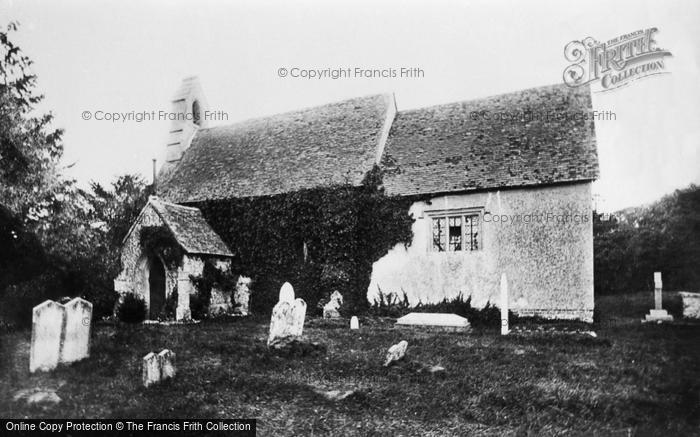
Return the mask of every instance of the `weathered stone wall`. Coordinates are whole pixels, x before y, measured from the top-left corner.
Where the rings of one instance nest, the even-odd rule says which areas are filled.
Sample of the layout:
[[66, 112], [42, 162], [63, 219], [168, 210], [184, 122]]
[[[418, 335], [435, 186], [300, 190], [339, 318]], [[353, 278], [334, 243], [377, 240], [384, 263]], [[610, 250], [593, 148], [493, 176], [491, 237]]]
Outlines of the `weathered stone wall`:
[[[413, 223], [414, 240], [408, 248], [398, 245], [374, 264], [368, 295], [368, 300], [373, 301], [379, 288], [385, 293], [405, 291], [412, 305], [419, 303], [432, 303], [455, 297], [461, 292], [465, 298], [472, 296], [472, 306], [483, 307], [488, 302], [498, 305], [499, 281], [502, 273], [506, 273], [510, 287], [510, 307], [516, 313], [522, 315], [537, 315], [550, 318], [570, 318], [592, 321], [594, 304], [593, 285], [593, 247], [591, 193], [590, 182], [573, 184], [466, 194], [439, 196], [428, 202], [415, 202], [409, 210], [417, 220]], [[481, 225], [481, 250], [469, 252], [431, 252], [432, 224], [430, 212], [462, 208], [483, 210]], [[512, 217], [506, 222], [496, 221], [501, 214]], [[564, 223], [564, 214], [571, 215], [570, 221]]]
[[[155, 226], [164, 226], [164, 223], [153, 207], [148, 204], [134, 226], [133, 231], [127, 238], [122, 247], [121, 256], [122, 270], [114, 281], [115, 291], [121, 294], [132, 292], [143, 298], [149, 311], [150, 309], [149, 280], [149, 272], [148, 259], [143, 253], [140, 244], [141, 228]], [[172, 293], [178, 283], [178, 270], [170, 269], [165, 263], [166, 297]]]
[[[166, 226], [154, 208], [149, 203], [136, 222], [131, 232], [124, 243], [121, 254], [122, 270], [114, 282], [115, 290], [122, 295], [129, 292], [133, 292], [143, 298], [150, 313], [149, 260], [142, 250], [140, 243], [141, 230], [145, 227], [156, 226]], [[179, 267], [173, 269], [164, 262], [166, 281], [166, 297], [170, 296], [174, 290], [178, 289], [178, 303], [176, 311], [177, 320], [189, 319], [191, 315], [189, 303], [189, 296], [197, 292], [189, 276], [201, 276], [206, 259], [211, 259], [217, 268], [223, 271], [230, 271], [230, 260], [222, 257], [198, 255], [194, 254], [185, 254]], [[231, 297], [233, 290], [223, 290], [213, 289], [211, 295], [210, 313], [215, 314], [231, 311], [233, 307]]]

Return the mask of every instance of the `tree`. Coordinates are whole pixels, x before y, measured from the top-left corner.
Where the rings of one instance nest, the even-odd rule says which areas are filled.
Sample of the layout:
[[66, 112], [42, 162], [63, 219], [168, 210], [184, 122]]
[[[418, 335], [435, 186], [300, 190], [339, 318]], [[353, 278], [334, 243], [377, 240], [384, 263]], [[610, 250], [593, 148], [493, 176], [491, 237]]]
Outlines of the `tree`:
[[10, 34], [17, 29], [17, 23], [11, 23], [5, 31], [0, 29], [0, 203], [14, 216], [22, 222], [40, 222], [45, 215], [43, 211], [44, 204], [51, 201], [65, 186], [59, 175], [59, 162], [63, 152], [61, 140], [63, 132], [59, 129], [51, 130], [50, 125], [54, 117], [50, 114], [37, 115], [33, 113], [34, 106], [43, 100], [43, 95], [36, 93], [36, 76], [29, 71], [32, 63], [10, 39]]

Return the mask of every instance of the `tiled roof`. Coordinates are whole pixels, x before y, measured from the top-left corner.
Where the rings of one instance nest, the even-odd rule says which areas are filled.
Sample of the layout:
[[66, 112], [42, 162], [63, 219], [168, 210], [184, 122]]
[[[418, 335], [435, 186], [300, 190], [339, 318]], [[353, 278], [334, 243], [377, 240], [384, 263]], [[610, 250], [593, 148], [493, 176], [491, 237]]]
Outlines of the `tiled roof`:
[[[595, 179], [599, 175], [593, 122], [590, 118], [591, 112], [590, 90], [586, 87], [570, 88], [564, 84], [531, 89], [472, 101], [443, 105], [398, 113], [391, 129], [382, 160], [382, 166], [385, 170], [384, 184], [388, 194], [415, 195], [504, 187], [523, 186]], [[493, 120], [496, 113], [514, 114], [530, 113], [529, 121], [519, 117], [512, 121]]]
[[178, 166], [160, 190], [160, 195], [172, 202], [183, 203], [207, 200], [269, 195], [346, 182], [359, 186], [365, 175], [377, 162], [377, 148], [381, 141], [383, 127], [388, 114], [393, 115], [394, 104], [392, 96], [374, 95], [268, 117], [250, 120], [227, 126], [199, 130]]
[[221, 239], [213, 230], [205, 220], [200, 210], [196, 208], [172, 204], [152, 197], [149, 203], [156, 211], [171, 231], [178, 242], [187, 253], [198, 254], [204, 254], [228, 256], [233, 256], [225, 244]]

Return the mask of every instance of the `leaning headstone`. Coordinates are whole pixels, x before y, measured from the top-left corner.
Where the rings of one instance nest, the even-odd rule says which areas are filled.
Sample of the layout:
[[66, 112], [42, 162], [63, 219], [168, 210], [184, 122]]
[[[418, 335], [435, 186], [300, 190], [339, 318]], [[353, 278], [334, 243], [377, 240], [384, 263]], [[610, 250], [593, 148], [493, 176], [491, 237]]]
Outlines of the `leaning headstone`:
[[291, 310], [292, 318], [292, 325], [290, 328], [290, 335], [295, 336], [301, 336], [303, 332], [303, 328], [304, 324], [307, 307], [307, 305], [303, 299], [297, 298], [294, 302]]
[[33, 308], [32, 332], [30, 350], [30, 372], [34, 372], [38, 370], [47, 371], [54, 369], [60, 361], [62, 336], [65, 320], [65, 306], [52, 301], [48, 300]]
[[359, 328], [359, 321], [357, 317], [358, 316], [352, 316], [350, 322], [350, 329], [353, 330], [358, 330]]
[[501, 335], [507, 335], [509, 332], [508, 300], [508, 284], [506, 274], [502, 273], [500, 284], [500, 298], [501, 306], [500, 310], [501, 312]]
[[664, 322], [669, 322], [674, 320], [673, 316], [669, 315], [666, 310], [662, 309], [662, 281], [661, 272], [654, 272], [654, 284], [655, 288], [654, 293], [655, 308], [650, 310], [650, 313], [645, 316], [644, 322], [655, 322], [659, 323]]
[[176, 373], [175, 360], [175, 353], [167, 349], [163, 349], [158, 355], [159, 364], [161, 373], [161, 381], [170, 378], [174, 378]]
[[236, 307], [235, 311], [239, 314], [245, 316], [249, 314], [250, 286], [251, 282], [251, 278], [243, 276], [240, 276], [237, 281], [235, 290], [234, 295], [234, 300]]
[[291, 304], [295, 298], [294, 290], [291, 284], [286, 281], [282, 286], [280, 290], [278, 302], [287, 302]]
[[388, 366], [392, 363], [401, 360], [405, 355], [408, 345], [407, 341], [403, 340], [400, 342], [390, 347], [387, 354], [385, 364], [384, 362], [384, 367]]
[[66, 315], [66, 319], [63, 346], [61, 352], [60, 362], [65, 363], [70, 363], [89, 357], [89, 351], [90, 333], [92, 317], [92, 304], [84, 299], [78, 298], [74, 298], [65, 305]]
[[151, 352], [143, 357], [143, 366], [142, 379], [144, 387], [148, 387], [161, 381], [161, 369], [159, 357], [155, 353]]
[[279, 301], [273, 309], [271, 318], [269, 334], [267, 344], [269, 345], [278, 340], [289, 336], [289, 329], [292, 312], [292, 305], [286, 301]]
[[339, 318], [340, 314], [339, 310], [343, 302], [343, 298], [341, 293], [336, 290], [332, 293], [330, 297], [330, 301], [324, 306], [323, 311], [323, 318]]

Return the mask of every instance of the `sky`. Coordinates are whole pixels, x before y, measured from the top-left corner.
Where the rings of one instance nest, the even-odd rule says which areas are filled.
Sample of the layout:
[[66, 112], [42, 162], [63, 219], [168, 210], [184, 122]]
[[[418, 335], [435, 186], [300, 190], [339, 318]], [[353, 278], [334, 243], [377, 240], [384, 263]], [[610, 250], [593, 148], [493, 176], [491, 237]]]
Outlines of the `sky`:
[[[656, 43], [673, 54], [665, 60], [668, 73], [646, 78], [619, 89], [592, 95], [594, 110], [614, 112], [616, 119], [595, 121], [601, 177], [593, 186], [598, 209], [608, 212], [653, 201], [666, 194], [700, 180], [700, 1], [597, 1], [575, 2], [549, 1], [259, 1], [68, 1], [0, 0], [0, 26], [11, 20], [21, 24], [12, 38], [34, 62], [40, 91], [47, 96], [38, 111], [51, 111], [55, 117], [54, 126], [65, 129], [65, 171], [84, 187], [92, 180], [107, 184], [119, 174], [139, 173], [150, 182], [153, 157], [162, 164], [169, 125], [168, 120], [132, 121], [83, 120], [83, 113], [169, 111], [171, 98], [185, 77], [199, 76], [211, 110], [224, 112], [229, 120], [211, 121], [211, 126], [377, 93], [393, 92], [400, 110], [473, 99], [533, 87], [561, 83], [564, 69], [569, 65], [563, 54], [567, 43], [590, 36], [602, 42], [640, 29], [657, 27]], [[318, 69], [347, 67], [364, 69], [421, 68], [423, 77], [313, 79], [280, 77], [280, 68]]]

